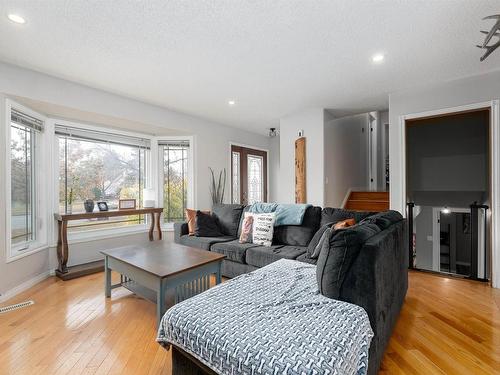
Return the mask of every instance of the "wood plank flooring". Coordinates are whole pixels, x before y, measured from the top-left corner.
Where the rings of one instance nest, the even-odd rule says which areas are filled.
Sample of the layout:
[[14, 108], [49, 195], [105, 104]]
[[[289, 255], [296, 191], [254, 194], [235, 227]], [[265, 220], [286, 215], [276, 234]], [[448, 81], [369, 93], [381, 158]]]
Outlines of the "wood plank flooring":
[[[115, 289], [111, 300], [105, 300], [103, 289], [103, 273], [68, 281], [61, 281], [53, 277], [46, 280], [3, 305], [33, 299], [36, 305], [0, 315], [0, 374], [171, 374], [171, 354], [155, 343], [155, 306], [151, 303], [141, 299], [122, 289]], [[446, 278], [424, 273], [411, 272], [409, 292], [399, 320], [385, 354], [380, 374], [500, 374], [500, 291], [492, 289], [482, 283]]]

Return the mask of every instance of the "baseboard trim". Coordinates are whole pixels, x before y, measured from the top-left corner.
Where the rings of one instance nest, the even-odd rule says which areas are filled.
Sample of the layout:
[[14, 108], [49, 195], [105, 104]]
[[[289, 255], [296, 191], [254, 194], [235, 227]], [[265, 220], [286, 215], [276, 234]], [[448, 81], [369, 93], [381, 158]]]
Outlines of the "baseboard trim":
[[0, 295], [0, 303], [2, 303], [29, 289], [47, 278], [54, 272], [49, 270], [30, 279], [11, 289]]

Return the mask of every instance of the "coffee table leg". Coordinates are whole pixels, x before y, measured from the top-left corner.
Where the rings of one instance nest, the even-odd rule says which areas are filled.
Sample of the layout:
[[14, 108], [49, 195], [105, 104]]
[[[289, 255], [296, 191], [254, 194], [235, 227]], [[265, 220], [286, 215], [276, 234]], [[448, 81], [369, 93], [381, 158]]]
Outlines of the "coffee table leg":
[[165, 306], [166, 306], [165, 301], [165, 287], [161, 279], [159, 282], [159, 287], [157, 293], [157, 326], [159, 326], [161, 319], [162, 318], [164, 314], [166, 309]]
[[223, 263], [219, 262], [218, 265], [216, 275], [216, 285], [220, 284], [221, 282], [221, 264]]
[[108, 258], [109, 257], [105, 256], [105, 296], [109, 298], [111, 297], [111, 270], [108, 265]]

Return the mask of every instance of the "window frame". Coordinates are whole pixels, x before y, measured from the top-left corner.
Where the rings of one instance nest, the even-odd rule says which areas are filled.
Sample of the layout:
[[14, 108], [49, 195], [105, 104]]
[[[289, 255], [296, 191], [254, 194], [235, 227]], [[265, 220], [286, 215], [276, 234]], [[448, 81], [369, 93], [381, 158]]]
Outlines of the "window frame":
[[[162, 202], [164, 198], [163, 185], [164, 178], [163, 161], [164, 163], [162, 146], [158, 142], [167, 141], [187, 141], [189, 142], [187, 175], [188, 179], [186, 207], [190, 208], [191, 207], [197, 207], [196, 200], [195, 161], [195, 136], [191, 135], [191, 136], [157, 136], [152, 143], [151, 148], [152, 154], [155, 147], [155, 151], [157, 164], [153, 166], [157, 172], [156, 175], [157, 179], [154, 183], [156, 194], [157, 203]], [[165, 223], [162, 218], [161, 223], [162, 230], [169, 231], [173, 231], [174, 223], [172, 222]]]
[[[55, 134], [55, 125], [80, 129], [86, 131], [105, 132], [109, 133], [111, 131], [115, 134], [124, 136], [140, 138], [150, 141], [151, 145], [150, 152], [146, 154], [145, 183], [144, 188], [149, 187], [154, 176], [152, 166], [156, 158], [153, 157], [154, 136], [146, 134], [120, 130], [113, 127], [108, 127], [88, 124], [74, 121], [58, 119], [52, 119], [53, 124], [53, 130], [52, 137], [54, 140], [53, 151], [54, 155], [53, 162], [53, 203], [52, 205], [54, 212], [59, 212], [59, 136]], [[149, 231], [149, 215], [146, 215], [143, 223], [136, 224], [119, 227], [114, 227], [90, 228], [84, 231], [68, 232], [68, 241], [74, 243], [82, 243], [98, 239], [112, 238], [126, 234], [133, 234], [145, 232]], [[57, 240], [57, 235], [54, 230], [53, 245]]]
[[[49, 232], [54, 227], [49, 212], [50, 199], [48, 199], [50, 190], [49, 184], [42, 184], [40, 176], [52, 173], [50, 164], [51, 152], [51, 134], [53, 130], [50, 122], [47, 117], [10, 99], [6, 99], [5, 106], [5, 130], [4, 134], [5, 156], [5, 198], [5, 212], [6, 234], [5, 238], [6, 254], [6, 263], [12, 262], [43, 250], [49, 249]], [[35, 145], [33, 157], [34, 161], [34, 168], [33, 172], [34, 178], [33, 184], [34, 196], [34, 229], [35, 237], [32, 241], [24, 242], [20, 244], [12, 245], [11, 234], [12, 226], [11, 222], [12, 208], [11, 181], [12, 177], [11, 168], [11, 113], [13, 109], [43, 121], [43, 130], [37, 133], [34, 142]]]

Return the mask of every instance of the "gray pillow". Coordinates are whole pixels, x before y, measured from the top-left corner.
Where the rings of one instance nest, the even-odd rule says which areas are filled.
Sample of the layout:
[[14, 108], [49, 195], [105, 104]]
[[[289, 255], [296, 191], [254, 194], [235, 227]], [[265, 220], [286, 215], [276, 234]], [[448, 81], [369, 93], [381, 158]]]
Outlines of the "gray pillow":
[[325, 242], [328, 242], [330, 237], [332, 233], [332, 229], [328, 227], [328, 229], [324, 231], [317, 245], [314, 249], [312, 254], [310, 256], [311, 259], [315, 259], [319, 257], [319, 253], [320, 254]]
[[314, 258], [317, 258], [321, 249], [323, 242], [328, 236], [325, 236], [325, 234], [331, 227], [334, 223], [332, 222], [324, 225], [317, 231], [309, 243], [306, 252], [309, 258], [313, 258], [313, 254], [315, 254]]
[[237, 204], [214, 204], [212, 209], [212, 213], [214, 217], [216, 217], [220, 231], [225, 235], [236, 237], [238, 230], [242, 213], [244, 206]]
[[198, 210], [196, 213], [195, 224], [195, 230], [194, 235], [198, 237], [218, 237], [223, 236], [218, 226], [216, 218], [212, 215], [203, 212]]
[[370, 223], [363, 223], [348, 228], [333, 231], [329, 231], [330, 233], [328, 240], [325, 239], [318, 258], [316, 272], [319, 292], [329, 298], [338, 299], [339, 297], [341, 288], [345, 277], [352, 264], [358, 255], [360, 250], [368, 238], [382, 231], [376, 224]]

